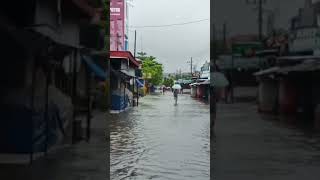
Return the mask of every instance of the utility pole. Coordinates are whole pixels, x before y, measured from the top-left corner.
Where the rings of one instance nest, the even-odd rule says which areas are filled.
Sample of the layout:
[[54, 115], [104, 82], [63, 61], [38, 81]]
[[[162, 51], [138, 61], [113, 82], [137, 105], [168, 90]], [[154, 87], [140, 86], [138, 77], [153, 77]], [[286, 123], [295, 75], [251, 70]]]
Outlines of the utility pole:
[[258, 29], [259, 41], [262, 41], [263, 35], [263, 4], [267, 3], [266, 2], [266, 0], [254, 0], [252, 3], [252, 0], [246, 0], [246, 3], [249, 4], [257, 4], [258, 2]]
[[227, 45], [227, 41], [226, 43], [227, 39], [226, 41], [227, 31], [227, 27], [225, 22], [223, 25], [223, 53], [226, 53]]
[[135, 30], [134, 43], [134, 57], [136, 57], [136, 30]]
[[263, 0], [257, 0], [259, 1], [258, 8], [259, 9], [258, 12], [259, 13], [258, 16], [259, 32], [259, 41], [262, 41], [262, 32], [263, 34], [262, 30], [263, 26], [262, 28], [263, 24], [263, 10], [262, 5], [263, 1], [262, 3]]
[[192, 77], [192, 66], [193, 68], [192, 60], [192, 56], [191, 59], [191, 79]]
[[191, 77], [192, 79], [193, 67], [193, 61], [192, 56], [190, 61], [187, 61], [188, 64], [189, 62], [191, 66], [190, 67], [191, 73]]
[[143, 52], [143, 48], [142, 35], [141, 36], [141, 52]]
[[214, 71], [214, 67], [216, 63], [216, 59], [217, 53], [216, 55], [217, 48], [216, 31], [214, 23], [212, 26], [213, 26], [212, 29], [212, 36], [211, 34], [212, 38], [212, 55], [213, 53], [212, 57], [213, 61], [211, 64], [211, 68], [213, 72]]

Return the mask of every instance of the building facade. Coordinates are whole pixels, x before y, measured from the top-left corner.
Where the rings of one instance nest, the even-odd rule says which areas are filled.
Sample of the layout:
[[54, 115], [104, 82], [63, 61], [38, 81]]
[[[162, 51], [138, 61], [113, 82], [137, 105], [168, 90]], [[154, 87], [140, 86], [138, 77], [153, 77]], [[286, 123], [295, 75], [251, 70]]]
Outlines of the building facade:
[[128, 46], [129, 26], [129, 16], [128, 9], [129, 11], [129, 6], [126, 0], [111, 0], [110, 3], [110, 50], [113, 51], [128, 51], [129, 45]]
[[[87, 2], [79, 0], [61, 2], [57, 1], [44, 0], [42, 1], [30, 1], [22, 3], [18, 6], [12, 2], [5, 2], [1, 8], [0, 18], [1, 44], [6, 48], [2, 51], [3, 59], [1, 69], [1, 83], [5, 86], [1, 89], [0, 114], [4, 125], [1, 129], [0, 145], [1, 153], [26, 154], [30, 153], [30, 159], [33, 160], [33, 154], [50, 151], [54, 147], [65, 144], [74, 143], [76, 135], [81, 132], [83, 127], [77, 128], [76, 120], [78, 113], [78, 97], [82, 95], [89, 97], [87, 89], [89, 73], [84, 66], [82, 55], [90, 55], [92, 51], [100, 50], [103, 46], [103, 30], [100, 26], [102, 1], [98, 0]], [[7, 77], [14, 72], [17, 72], [13, 76]], [[86, 123], [88, 128], [90, 124]]]
[[320, 50], [320, 14], [320, 2], [314, 3], [310, 0], [306, 0], [304, 7], [299, 9], [298, 15], [291, 19], [290, 38], [289, 44], [290, 52], [297, 53], [309, 53], [309, 55], [314, 54], [319, 54]]

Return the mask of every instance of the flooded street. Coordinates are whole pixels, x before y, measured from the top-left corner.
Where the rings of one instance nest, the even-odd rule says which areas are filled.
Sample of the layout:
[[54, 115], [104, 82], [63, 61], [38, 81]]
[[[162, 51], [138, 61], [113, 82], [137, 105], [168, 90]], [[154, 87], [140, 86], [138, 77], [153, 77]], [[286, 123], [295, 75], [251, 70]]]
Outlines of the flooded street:
[[309, 130], [305, 130], [282, 120], [263, 115], [257, 114], [256, 103], [236, 103], [234, 104], [219, 104], [218, 107], [215, 131], [215, 136], [212, 140], [212, 144], [214, 151], [213, 168], [213, 176], [215, 180], [230, 180], [239, 179], [254, 180], [259, 179], [272, 180], [299, 180], [303, 179], [316, 180], [320, 178], [320, 138], [319, 134], [313, 133]]
[[184, 180], [190, 179], [205, 180], [209, 180], [210, 158], [210, 152], [209, 119], [210, 115], [209, 110], [209, 105], [191, 98], [190, 95], [180, 95], [178, 99], [178, 105], [174, 106], [173, 94], [169, 92], [165, 95], [149, 96], [140, 99], [139, 106], [127, 112], [120, 115], [113, 115], [110, 127], [110, 171], [111, 179], [161, 179]]

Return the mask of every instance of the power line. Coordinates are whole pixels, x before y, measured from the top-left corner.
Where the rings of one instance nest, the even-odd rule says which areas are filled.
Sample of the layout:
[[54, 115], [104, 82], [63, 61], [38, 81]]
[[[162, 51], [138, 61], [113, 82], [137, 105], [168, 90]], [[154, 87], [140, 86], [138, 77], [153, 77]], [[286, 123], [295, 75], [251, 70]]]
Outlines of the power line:
[[175, 26], [184, 25], [196, 23], [211, 20], [209, 19], [202, 19], [198, 20], [192, 21], [180, 23], [169, 24], [163, 25], [157, 25], [141, 26], [130, 26], [130, 28], [151, 28], [162, 27], [166, 27]]

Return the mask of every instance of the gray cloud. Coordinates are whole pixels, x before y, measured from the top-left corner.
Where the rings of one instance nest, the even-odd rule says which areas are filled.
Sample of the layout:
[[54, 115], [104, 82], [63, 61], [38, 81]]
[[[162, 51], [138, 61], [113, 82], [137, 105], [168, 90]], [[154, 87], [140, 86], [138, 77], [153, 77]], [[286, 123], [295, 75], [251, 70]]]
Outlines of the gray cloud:
[[[192, 56], [199, 69], [202, 63], [209, 59], [210, 41], [210, 21], [198, 22], [200, 23], [177, 26], [158, 28], [137, 28], [137, 50], [146, 52], [150, 55], [157, 57], [160, 62], [164, 64], [165, 72], [174, 72], [180, 68], [185, 72], [189, 72], [190, 66], [186, 63]], [[201, 19], [210, 18], [210, 0], [137, 0], [133, 0], [135, 6], [130, 8], [129, 19], [130, 26], [158, 25], [185, 22]], [[214, 15], [213, 20], [217, 27], [221, 29], [223, 22], [227, 22], [228, 26], [228, 35], [238, 34], [257, 33], [257, 12], [253, 10], [254, 6], [245, 4], [246, 0], [211, 0], [214, 7], [212, 10]], [[272, 10], [277, 10], [276, 17], [276, 27], [288, 28], [289, 24], [289, 19], [294, 15], [296, 15], [299, 7], [303, 7], [304, 0], [267, 0], [266, 8]], [[134, 29], [130, 29], [129, 42], [130, 50], [133, 51]]]
[[[258, 17], [257, 19], [258, 12], [254, 10], [255, 6], [246, 4], [246, 0], [215, 0], [214, 3], [213, 13], [214, 15], [214, 21], [217, 27], [221, 29], [222, 25], [225, 20], [226, 24], [227, 22], [229, 35], [238, 34], [253, 33], [257, 33], [257, 23]], [[264, 7], [269, 10], [276, 10], [276, 19], [275, 23], [276, 27], [283, 28], [289, 28], [289, 19], [298, 13], [298, 8], [304, 6], [304, 0], [268, 0]]]
[[[210, 38], [210, 20], [197, 23], [180, 26], [176, 26], [156, 28], [137, 28], [137, 50], [141, 52], [141, 48], [145, 52], [158, 58], [158, 59], [164, 66], [166, 72], [174, 72], [181, 68], [182, 72], [189, 72], [191, 66], [186, 63], [192, 56], [196, 64], [201, 64], [210, 58], [209, 48]], [[129, 24], [132, 26], [157, 25], [180, 23], [210, 18], [210, 0], [134, 0], [134, 7], [130, 9]], [[136, 29], [131, 29], [129, 40], [130, 50], [133, 51], [134, 31]], [[141, 36], [142, 38], [142, 48], [141, 45]]]

